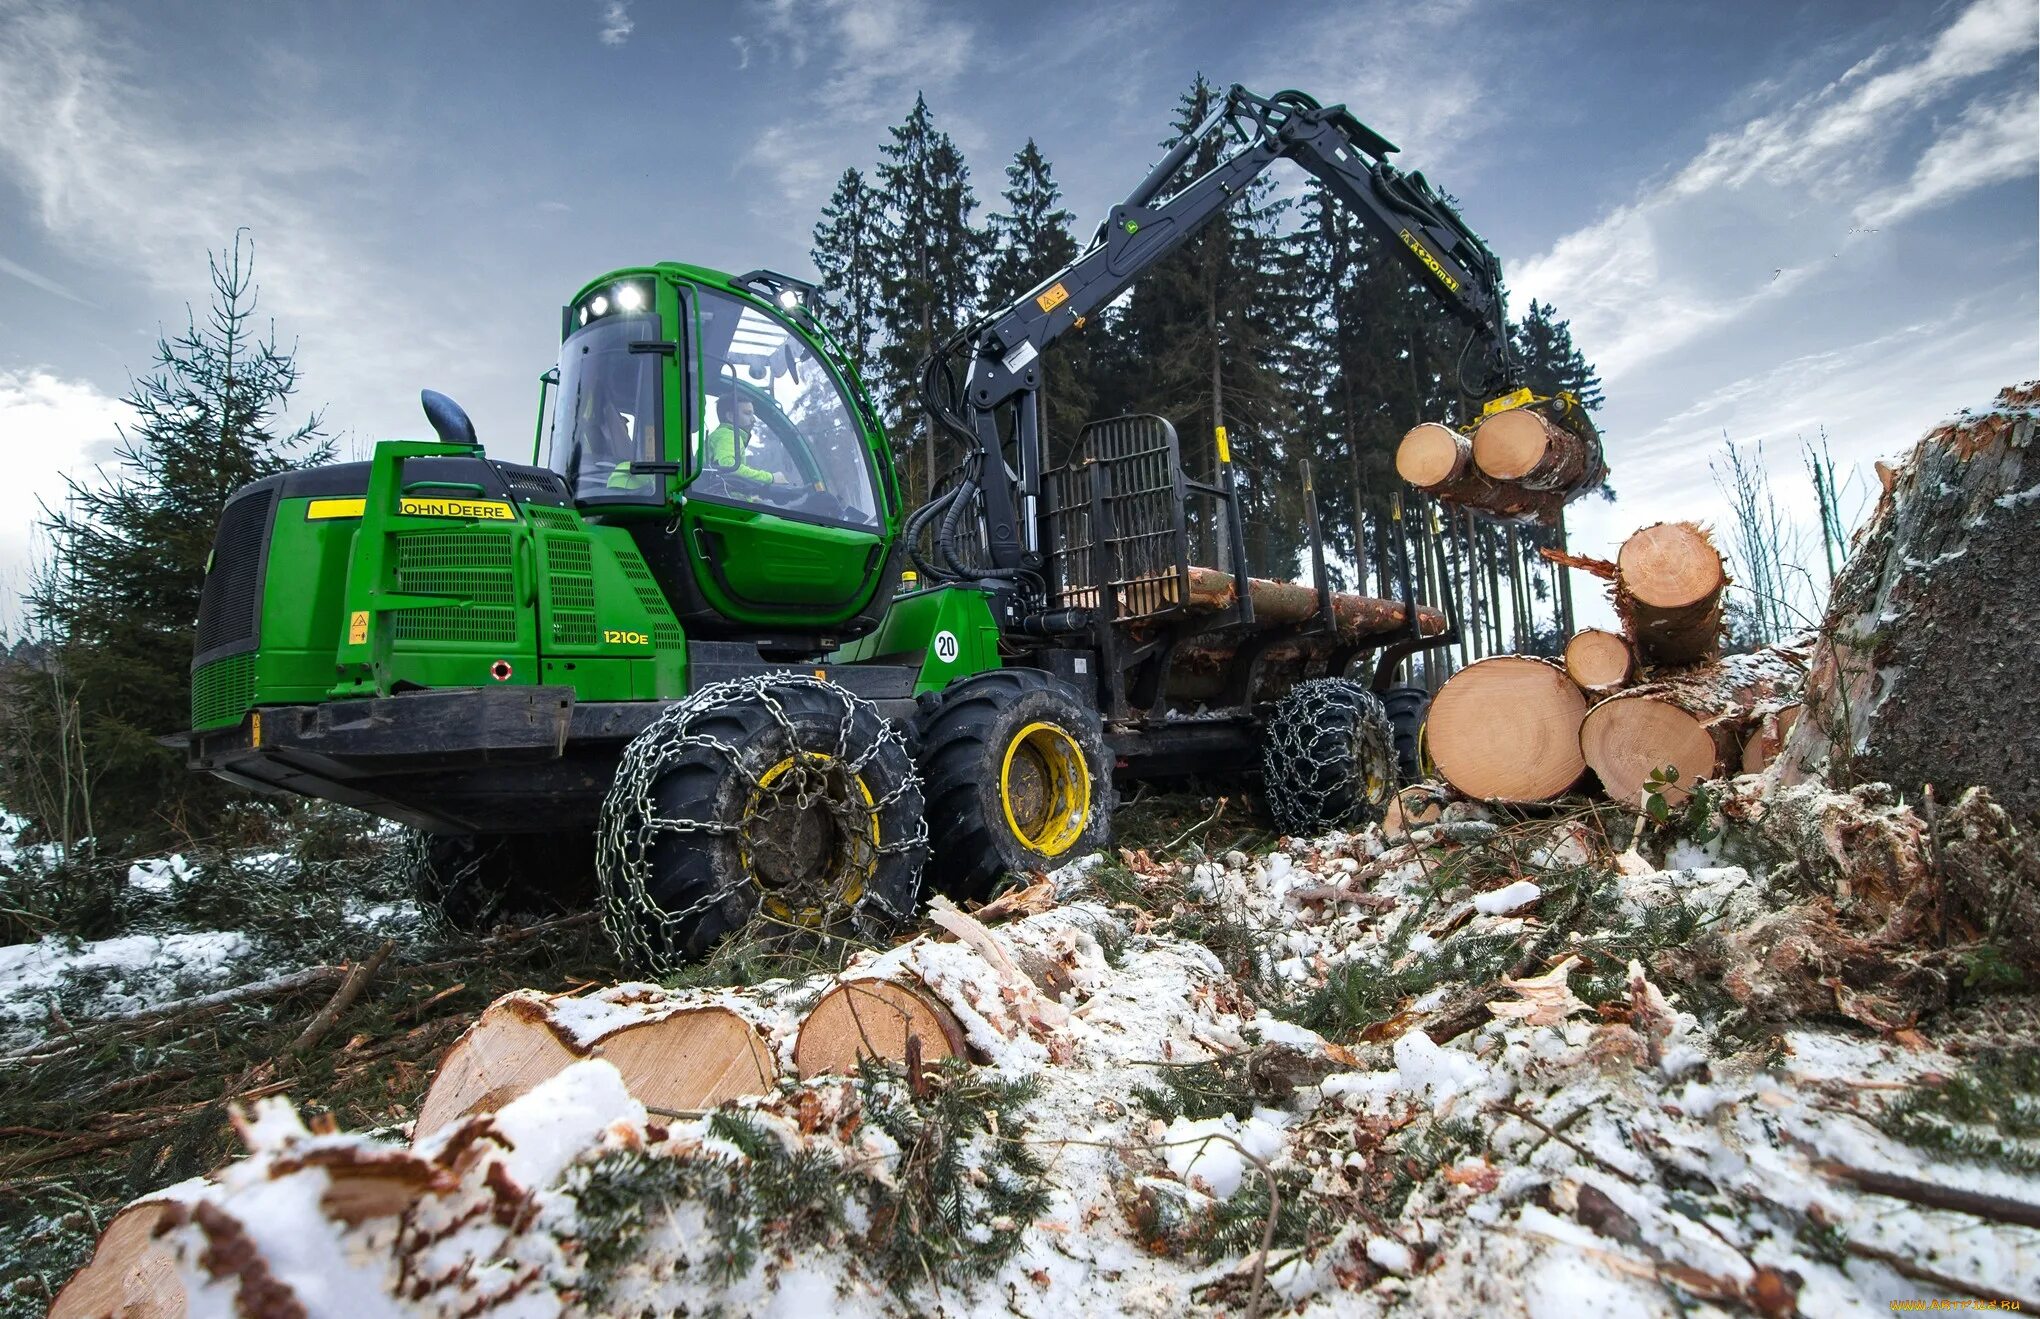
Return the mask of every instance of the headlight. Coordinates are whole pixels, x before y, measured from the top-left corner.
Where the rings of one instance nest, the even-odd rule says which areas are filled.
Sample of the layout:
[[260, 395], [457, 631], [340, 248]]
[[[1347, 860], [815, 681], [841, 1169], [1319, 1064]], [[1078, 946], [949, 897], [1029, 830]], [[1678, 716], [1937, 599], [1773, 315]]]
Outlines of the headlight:
[[599, 317], [606, 314], [609, 309], [609, 303], [606, 296], [598, 294], [590, 303], [590, 309], [593, 315]]
[[626, 312], [633, 312], [641, 309], [644, 304], [644, 293], [640, 286], [633, 284], [625, 284], [618, 288], [616, 298], [619, 309]]
[[799, 306], [801, 300], [798, 291], [791, 288], [785, 288], [780, 291], [777, 296], [778, 305], [784, 310], [791, 311]]

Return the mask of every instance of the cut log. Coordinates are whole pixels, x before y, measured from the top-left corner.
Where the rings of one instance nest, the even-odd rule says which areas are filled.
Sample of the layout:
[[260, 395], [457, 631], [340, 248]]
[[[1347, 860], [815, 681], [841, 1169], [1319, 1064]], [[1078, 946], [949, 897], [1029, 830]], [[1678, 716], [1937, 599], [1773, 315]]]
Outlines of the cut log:
[[1668, 803], [1682, 802], [1700, 779], [1718, 779], [1743, 770], [1746, 742], [1801, 698], [1807, 653], [1803, 643], [1783, 643], [1763, 650], [1665, 673], [1649, 684], [1625, 690], [1595, 705], [1586, 715], [1581, 732], [1582, 753], [1612, 799], [1633, 806], [1639, 804], [1644, 783], [1653, 771], [1676, 768], [1679, 776], [1665, 795]]
[[1483, 420], [1474, 432], [1472, 444], [1474, 462], [1479, 471], [1493, 480], [1518, 484], [1528, 491], [1556, 492], [1570, 498], [1600, 484], [1605, 473], [1600, 442], [1590, 425], [1574, 411], [1563, 424], [1542, 407], [1528, 406], [1506, 410]]
[[1414, 487], [1445, 502], [1482, 511], [1498, 518], [1553, 524], [1567, 499], [1563, 492], [1530, 489], [1517, 482], [1498, 481], [1486, 475], [1473, 462], [1473, 440], [1439, 423], [1423, 423], [1406, 433], [1396, 452], [1397, 473]]
[[1466, 797], [1506, 802], [1539, 802], [1571, 789], [1585, 771], [1578, 739], [1587, 701], [1559, 664], [1536, 657], [1498, 656], [1479, 661], [1456, 673], [1442, 686], [1431, 704], [1425, 727], [1426, 744], [1440, 776]]
[[1575, 633], [1564, 649], [1564, 662], [1568, 674], [1589, 696], [1600, 696], [1614, 692], [1627, 684], [1634, 673], [1634, 656], [1628, 641], [1619, 634], [1598, 628], [1587, 628]]
[[903, 981], [873, 978], [842, 981], [827, 992], [802, 1021], [794, 1049], [794, 1069], [803, 1080], [818, 1075], [854, 1075], [860, 1058], [876, 1058], [904, 1065], [909, 1057], [909, 1038], [919, 1041], [914, 1050], [925, 1065], [948, 1057], [965, 1057], [966, 1039], [954, 1014], [924, 987]]
[[758, 1026], [726, 1007], [644, 986], [624, 986], [592, 999], [571, 999], [521, 991], [494, 1002], [452, 1048], [435, 1075], [415, 1125], [415, 1142], [470, 1114], [493, 1111], [582, 1058], [600, 1056], [617, 1067], [630, 1094], [649, 1108], [680, 1112], [711, 1108], [731, 1098], [770, 1092], [778, 1079], [772, 1053]]
[[[1298, 623], [1313, 617], [1318, 607], [1318, 594], [1312, 585], [1253, 578], [1248, 580], [1257, 623]], [[1407, 625], [1407, 608], [1402, 602], [1345, 592], [1333, 592], [1334, 613], [1341, 634], [1368, 635], [1394, 631]], [[1232, 575], [1206, 567], [1190, 568], [1190, 608], [1214, 612], [1233, 608], [1237, 599]], [[1444, 632], [1447, 623], [1441, 610], [1420, 606], [1419, 625], [1428, 636]]]
[[1884, 780], [1915, 801], [1930, 782], [1946, 804], [1965, 786], [1983, 785], [2016, 820], [2040, 820], [2040, 645], [2040, 570], [2040, 380], [2002, 391], [1991, 409], [1965, 415], [1927, 434], [1895, 472], [1835, 584], [1812, 663], [1805, 714], [1792, 729], [1779, 763], [1787, 781], [1820, 775], [1839, 785]]
[[181, 1319], [188, 1313], [186, 1293], [172, 1253], [155, 1238], [156, 1228], [178, 1207], [169, 1201], [149, 1200], [127, 1206], [114, 1217], [101, 1236], [91, 1258], [59, 1292], [49, 1312], [50, 1319]]
[[1728, 582], [1722, 559], [1705, 530], [1692, 522], [1671, 522], [1645, 527], [1627, 539], [1618, 554], [1615, 600], [1627, 634], [1647, 660], [1657, 664], [1678, 665], [1699, 661], [1718, 650], [1722, 629], [1722, 597]]

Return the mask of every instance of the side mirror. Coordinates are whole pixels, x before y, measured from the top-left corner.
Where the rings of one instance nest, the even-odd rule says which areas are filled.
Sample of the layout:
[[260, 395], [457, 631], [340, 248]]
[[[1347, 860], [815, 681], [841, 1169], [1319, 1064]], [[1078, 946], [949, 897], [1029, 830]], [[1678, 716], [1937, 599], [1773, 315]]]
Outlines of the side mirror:
[[441, 440], [446, 443], [480, 447], [473, 423], [463, 409], [452, 398], [433, 390], [421, 390], [421, 403], [428, 421]]

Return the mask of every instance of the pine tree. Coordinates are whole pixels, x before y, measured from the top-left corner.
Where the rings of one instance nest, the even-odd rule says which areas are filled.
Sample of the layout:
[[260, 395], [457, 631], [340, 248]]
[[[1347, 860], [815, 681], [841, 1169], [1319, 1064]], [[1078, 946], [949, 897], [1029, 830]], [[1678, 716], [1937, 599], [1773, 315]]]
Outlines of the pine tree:
[[924, 415], [918, 401], [920, 365], [935, 347], [947, 341], [972, 314], [978, 302], [987, 238], [969, 219], [977, 205], [963, 156], [947, 134], [937, 129], [924, 96], [919, 96], [905, 121], [892, 129], [878, 172], [880, 194], [889, 219], [879, 251], [881, 303], [877, 321], [885, 339], [878, 353], [880, 394], [897, 438], [910, 453], [905, 474], [910, 490], [925, 500], [938, 477], [938, 448], [934, 420]]
[[[64, 507], [48, 511], [42, 525], [52, 544], [52, 562], [29, 592], [29, 614], [49, 641], [42, 672], [28, 675], [36, 690], [9, 694], [31, 721], [31, 745], [18, 746], [8, 777], [12, 808], [48, 812], [53, 804], [16, 791], [30, 781], [53, 781], [48, 766], [33, 761], [59, 753], [58, 725], [69, 718], [78, 730], [90, 782], [90, 811], [100, 850], [204, 834], [226, 795], [221, 784], [186, 771], [180, 754], [157, 744], [156, 737], [189, 727], [189, 663], [211, 540], [228, 496], [245, 483], [293, 466], [330, 460], [333, 451], [316, 412], [287, 430], [282, 415], [299, 382], [294, 348], [279, 347], [273, 326], [258, 334], [252, 246], [244, 253], [238, 233], [233, 249], [208, 258], [213, 297], [206, 319], [189, 313], [184, 332], [158, 341], [154, 372], [134, 382], [125, 400], [136, 419], [120, 436], [115, 472], [98, 480], [70, 480]], [[70, 695], [71, 710], [51, 709], [52, 682]]]
[[1605, 399], [1598, 374], [1573, 342], [1568, 321], [1558, 318], [1554, 307], [1533, 299], [1524, 317], [1512, 326], [1515, 351], [1524, 370], [1526, 383], [1538, 394], [1552, 394], [1562, 390], [1574, 394], [1588, 411], [1597, 410]]
[[[1004, 306], [1077, 257], [1079, 247], [1072, 233], [1073, 214], [1060, 205], [1061, 195], [1050, 166], [1031, 137], [1006, 168], [1005, 211], [989, 218], [989, 229], [994, 245], [986, 275], [988, 305]], [[1092, 339], [1080, 332], [1067, 334], [1043, 353], [1041, 399], [1045, 446], [1051, 464], [1059, 460], [1090, 415], [1095, 393], [1092, 377]]]
[[877, 253], [885, 239], [886, 218], [879, 199], [858, 169], [846, 169], [813, 231], [812, 261], [822, 277], [822, 299], [829, 324], [861, 378], [873, 360], [881, 295]]

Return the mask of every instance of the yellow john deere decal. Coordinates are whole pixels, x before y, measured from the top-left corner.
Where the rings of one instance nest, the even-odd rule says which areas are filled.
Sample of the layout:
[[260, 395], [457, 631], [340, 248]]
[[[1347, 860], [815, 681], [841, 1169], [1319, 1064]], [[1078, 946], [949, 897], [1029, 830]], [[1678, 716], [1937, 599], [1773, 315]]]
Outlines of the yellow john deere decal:
[[1530, 389], [1525, 387], [1492, 400], [1485, 404], [1482, 411], [1484, 417], [1532, 403], [1536, 397]]
[[416, 498], [407, 496], [400, 499], [400, 512], [405, 515], [473, 520], [516, 520], [511, 504], [503, 501], [442, 498]]
[[336, 498], [314, 499], [307, 504], [306, 520], [324, 520], [361, 517], [365, 508], [365, 498]]
[[1069, 295], [1064, 285], [1058, 282], [1036, 297], [1036, 302], [1041, 311], [1045, 313], [1050, 312], [1067, 300]]
[[1450, 291], [1457, 292], [1460, 287], [1459, 282], [1444, 269], [1437, 258], [1407, 229], [1402, 229], [1399, 236], [1419, 259]]

